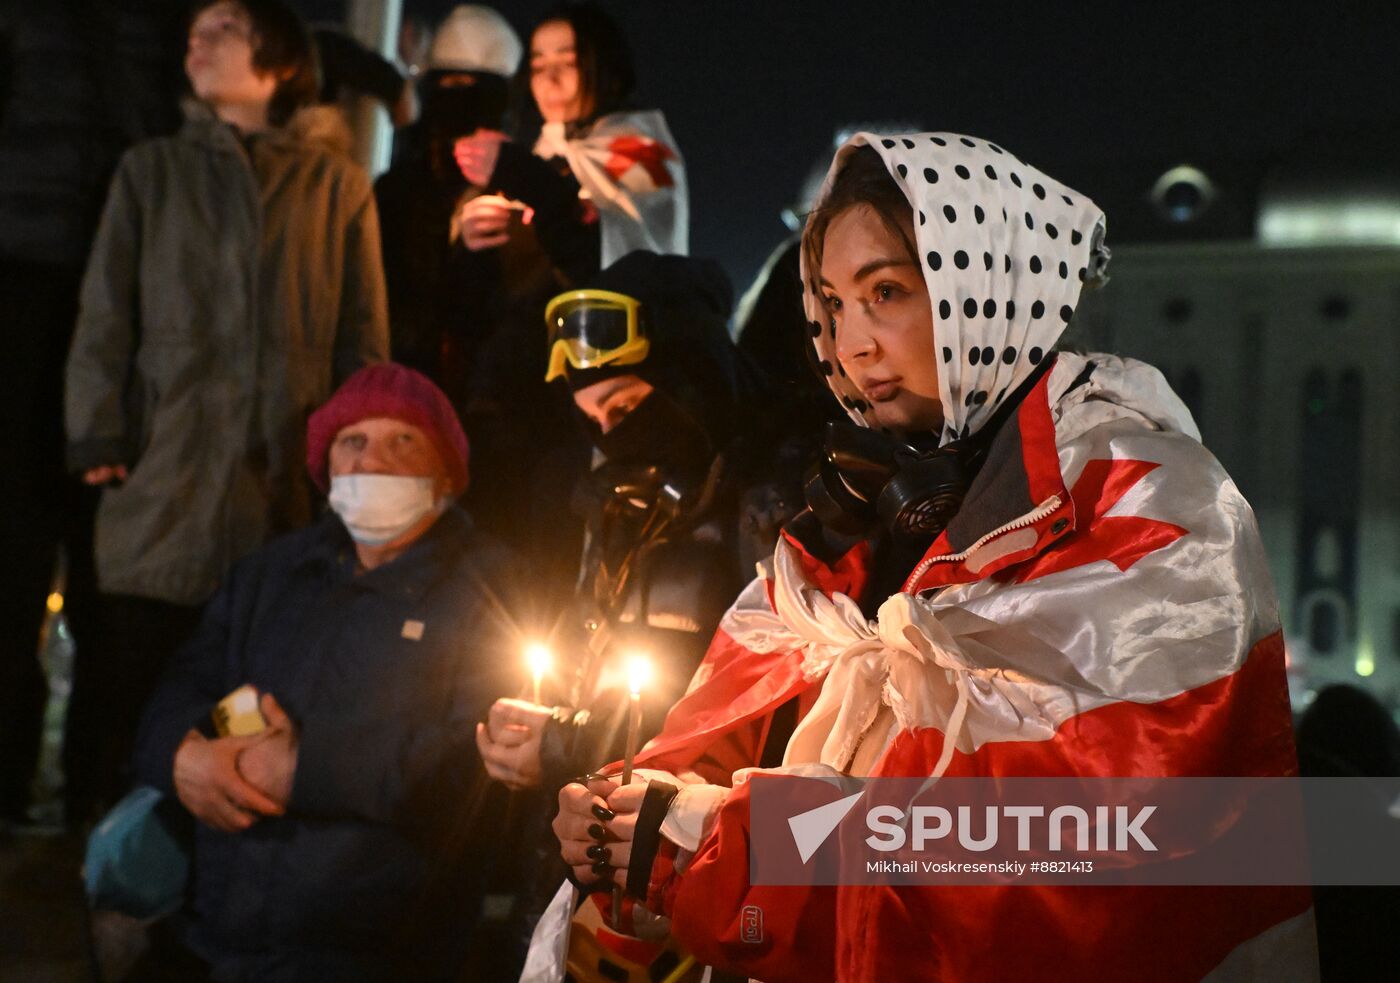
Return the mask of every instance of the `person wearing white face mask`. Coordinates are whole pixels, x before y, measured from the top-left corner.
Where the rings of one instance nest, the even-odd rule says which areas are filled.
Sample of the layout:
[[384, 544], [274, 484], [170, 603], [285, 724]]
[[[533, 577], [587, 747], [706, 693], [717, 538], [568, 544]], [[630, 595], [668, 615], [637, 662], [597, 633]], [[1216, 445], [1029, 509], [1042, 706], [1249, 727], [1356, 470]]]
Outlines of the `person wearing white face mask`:
[[[453, 503], [468, 482], [468, 442], [445, 395], [424, 376], [393, 363], [362, 368], [308, 419], [307, 462], [313, 482], [329, 494], [330, 513], [307, 529], [276, 540], [235, 566], [148, 706], [137, 748], [140, 779], [175, 796], [196, 819], [191, 949], [209, 964], [216, 978], [264, 979], [277, 967], [297, 979], [380, 980], [399, 974], [417, 980], [458, 979], [491, 858], [469, 849], [485, 783], [472, 727], [504, 686], [494, 654], [511, 645], [513, 559]], [[209, 726], [212, 708], [227, 694], [247, 684], [258, 692], [262, 731], [246, 736], [216, 736]]]

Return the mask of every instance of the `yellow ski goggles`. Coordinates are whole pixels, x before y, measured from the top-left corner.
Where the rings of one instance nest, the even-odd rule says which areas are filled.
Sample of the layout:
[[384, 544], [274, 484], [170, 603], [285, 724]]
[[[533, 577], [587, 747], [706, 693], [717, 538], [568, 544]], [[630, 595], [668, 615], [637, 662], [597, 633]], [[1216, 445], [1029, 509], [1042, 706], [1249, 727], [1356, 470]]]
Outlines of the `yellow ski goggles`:
[[565, 362], [577, 369], [587, 369], [609, 364], [627, 365], [639, 363], [647, 357], [650, 347], [639, 317], [641, 303], [633, 297], [611, 291], [586, 289], [566, 292], [553, 298], [546, 307], [545, 318], [549, 339], [549, 360], [545, 381], [552, 381], [565, 373]]

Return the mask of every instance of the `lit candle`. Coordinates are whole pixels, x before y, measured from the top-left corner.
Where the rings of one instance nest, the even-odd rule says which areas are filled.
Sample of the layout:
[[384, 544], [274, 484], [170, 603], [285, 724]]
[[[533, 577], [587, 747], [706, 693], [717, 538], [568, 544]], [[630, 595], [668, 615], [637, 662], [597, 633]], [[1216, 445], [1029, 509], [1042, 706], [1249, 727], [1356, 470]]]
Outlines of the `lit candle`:
[[647, 659], [643, 656], [638, 655], [631, 658], [628, 665], [629, 707], [629, 717], [621, 784], [625, 785], [630, 784], [633, 766], [633, 761], [639, 740], [641, 723], [641, 710], [640, 699], [642, 689], [650, 677], [651, 667]]
[[[640, 700], [643, 687], [650, 678], [651, 665], [644, 655], [634, 655], [628, 661], [629, 716], [621, 781], [623, 787], [631, 783], [634, 759], [639, 739], [642, 716]], [[623, 888], [615, 883], [612, 893], [612, 922], [614, 929], [620, 925]]]
[[526, 647], [525, 655], [526, 661], [532, 676], [532, 702], [538, 706], [542, 701], [542, 681], [544, 676], [548, 671], [552, 662], [552, 653], [548, 647], [540, 643], [532, 643]]

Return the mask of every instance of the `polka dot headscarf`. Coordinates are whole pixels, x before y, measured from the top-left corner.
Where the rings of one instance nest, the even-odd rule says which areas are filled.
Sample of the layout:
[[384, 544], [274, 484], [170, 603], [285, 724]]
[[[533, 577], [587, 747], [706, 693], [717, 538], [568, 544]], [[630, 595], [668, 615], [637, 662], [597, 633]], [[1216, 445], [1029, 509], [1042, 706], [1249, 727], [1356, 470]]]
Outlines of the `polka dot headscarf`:
[[[1104, 214], [1090, 199], [1058, 183], [989, 141], [950, 133], [884, 135], [857, 133], [837, 153], [816, 204], [819, 208], [844, 160], [858, 146], [874, 147], [911, 205], [919, 259], [932, 306], [944, 424], [940, 444], [976, 432], [1045, 358], [1072, 317], [1085, 282], [1099, 279], [1108, 254], [1102, 247]], [[803, 256], [804, 302], [820, 369], [854, 421], [866, 426], [862, 395], [839, 368], [830, 320], [823, 309], [817, 271], [808, 270]]]

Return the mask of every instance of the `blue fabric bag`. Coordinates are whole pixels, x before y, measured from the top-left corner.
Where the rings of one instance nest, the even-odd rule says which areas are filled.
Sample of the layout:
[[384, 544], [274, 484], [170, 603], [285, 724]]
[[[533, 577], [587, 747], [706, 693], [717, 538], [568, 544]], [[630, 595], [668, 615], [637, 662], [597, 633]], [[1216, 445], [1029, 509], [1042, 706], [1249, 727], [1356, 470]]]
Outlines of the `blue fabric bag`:
[[110, 811], [88, 837], [83, 871], [89, 906], [95, 910], [115, 911], [141, 919], [155, 919], [176, 911], [185, 901], [193, 836], [192, 819], [180, 804], [150, 786], [137, 786]]

